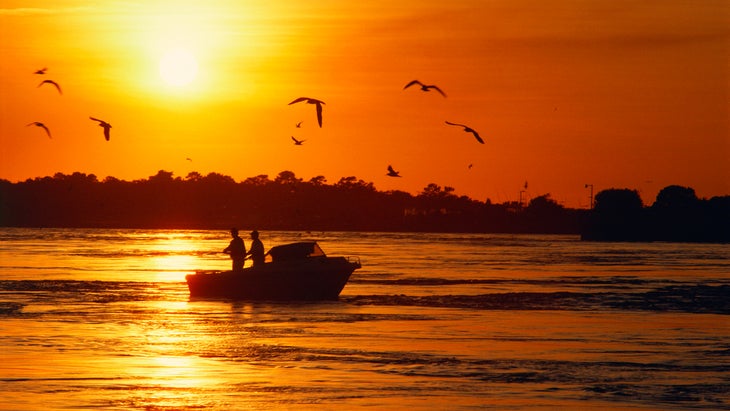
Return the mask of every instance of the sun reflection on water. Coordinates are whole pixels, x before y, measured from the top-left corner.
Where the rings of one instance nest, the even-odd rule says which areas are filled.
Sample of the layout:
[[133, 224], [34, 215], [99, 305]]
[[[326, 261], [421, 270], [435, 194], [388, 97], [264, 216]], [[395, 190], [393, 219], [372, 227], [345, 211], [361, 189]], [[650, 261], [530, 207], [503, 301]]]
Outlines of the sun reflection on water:
[[210, 383], [211, 376], [201, 376], [200, 371], [201, 367], [196, 357], [166, 356], [160, 356], [151, 359], [143, 372], [146, 371], [146, 376], [156, 384], [180, 388], [184, 387], [193, 388], [199, 387]]
[[195, 270], [196, 261], [194, 257], [183, 255], [171, 255], [169, 256], [163, 256], [153, 257], [151, 260], [151, 267], [155, 272], [155, 276], [149, 280], [154, 281], [158, 281], [162, 282], [177, 281], [184, 279], [185, 275], [193, 273]]
[[155, 276], [149, 280], [156, 281], [181, 281], [185, 275], [189, 274], [200, 268], [197, 255], [206, 248], [201, 242], [187, 234], [183, 233], [172, 232], [165, 238], [153, 240], [150, 249], [154, 250], [150, 253], [149, 268], [155, 272]]

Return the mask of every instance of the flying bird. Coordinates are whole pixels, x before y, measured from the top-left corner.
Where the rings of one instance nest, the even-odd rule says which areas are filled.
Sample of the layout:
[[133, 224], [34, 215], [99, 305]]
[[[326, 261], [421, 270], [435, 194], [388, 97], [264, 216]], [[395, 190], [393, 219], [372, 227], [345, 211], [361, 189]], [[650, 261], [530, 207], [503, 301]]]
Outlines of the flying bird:
[[472, 133], [476, 139], [479, 143], [484, 144], [483, 140], [475, 130], [463, 124], [454, 123], [447, 121], [445, 121], [446, 124], [454, 126], [458, 126], [463, 127], [464, 131], [470, 133]]
[[293, 140], [295, 145], [301, 145], [307, 140], [297, 140], [295, 137], [291, 136], [292, 140]]
[[404, 87], [404, 90], [413, 85], [419, 85], [421, 90], [425, 92], [429, 92], [431, 89], [435, 89], [437, 91], [446, 98], [446, 95], [438, 86], [434, 85], [426, 85], [417, 80], [414, 80], [410, 82]]
[[296, 128], [301, 128], [301, 126], [303, 122], [304, 121], [301, 121], [295, 124]]
[[188, 157], [186, 157], [186, 160], [192, 162], [192, 159]]
[[50, 131], [44, 123], [40, 122], [32, 122], [28, 124], [25, 126], [30, 126], [34, 125], [36, 126], [44, 129], [48, 137], [51, 138], [51, 133]]
[[104, 128], [104, 136], [107, 142], [110, 140], [110, 129], [112, 128], [111, 124], [108, 123], [102, 120], [92, 117], [90, 117], [90, 119], [98, 122], [100, 127]]
[[322, 101], [316, 99], [305, 97], [300, 97], [289, 103], [289, 105], [304, 101], [308, 104], [312, 104], [316, 105], [316, 110], [318, 123], [320, 128], [322, 127], [322, 107], [325, 103]]
[[41, 82], [37, 87], [41, 87], [44, 84], [50, 84], [54, 86], [58, 90], [59, 94], [63, 94], [61, 88], [55, 81], [51, 80], [45, 80]]
[[44, 67], [44, 68], [36, 70], [33, 74], [44, 75], [47, 70], [47, 67]]
[[399, 174], [399, 172], [394, 170], [390, 164], [388, 167], [388, 173], [385, 175], [392, 177], [401, 177]]

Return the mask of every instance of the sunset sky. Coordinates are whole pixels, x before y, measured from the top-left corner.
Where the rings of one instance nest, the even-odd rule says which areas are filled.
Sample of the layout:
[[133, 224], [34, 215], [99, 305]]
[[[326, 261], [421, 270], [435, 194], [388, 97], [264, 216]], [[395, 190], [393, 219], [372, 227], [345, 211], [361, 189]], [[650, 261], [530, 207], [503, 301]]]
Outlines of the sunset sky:
[[[338, 0], [196, 1], [162, 0], [90, 1], [85, 0], [2, 0], [0, 14], [0, 178], [15, 181], [74, 171], [129, 180], [148, 178], [163, 169], [183, 178], [190, 172], [227, 174], [237, 181], [265, 173], [272, 179], [286, 169], [306, 180], [322, 174], [330, 185], [349, 175], [374, 183], [378, 190], [403, 190], [417, 195], [429, 183], [454, 187], [456, 194], [501, 203], [545, 194], [568, 207], [588, 207], [590, 183], [596, 191], [609, 188], [636, 188], [649, 206], [660, 189], [673, 183], [694, 188], [700, 198], [730, 194], [730, 3], [726, 1], [515, 0], [376, 0], [361, 2]], [[314, 105], [288, 102], [302, 96], [324, 100], [323, 127], [318, 128]], [[414, 78], [440, 87], [448, 96], [403, 87]], [[445, 120], [470, 125], [486, 140], [483, 145], [459, 128], [446, 125]], [[110, 142], [90, 116], [112, 124]], [[386, 177], [388, 164], [400, 172], [403, 178]], [[27, 124], [38, 121], [49, 127], [52, 139], [40, 128]], [[45, 79], [59, 83], [62, 95], [50, 84], [38, 86]], [[291, 136], [307, 142], [295, 147]], [[45, 75], [33, 73], [47, 66]]]

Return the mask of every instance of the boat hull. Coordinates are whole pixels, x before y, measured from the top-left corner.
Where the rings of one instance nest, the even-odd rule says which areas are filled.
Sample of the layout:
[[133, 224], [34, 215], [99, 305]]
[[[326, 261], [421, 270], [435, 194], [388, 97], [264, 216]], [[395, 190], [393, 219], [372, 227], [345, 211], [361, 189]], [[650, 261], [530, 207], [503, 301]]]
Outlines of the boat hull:
[[229, 271], [210, 273], [200, 272], [186, 276], [191, 298], [217, 298], [243, 300], [277, 300], [281, 301], [314, 300], [336, 300], [355, 269], [360, 268], [359, 262], [352, 262], [343, 257], [309, 258], [305, 261], [289, 261], [270, 263], [254, 268], [247, 268], [240, 272]]

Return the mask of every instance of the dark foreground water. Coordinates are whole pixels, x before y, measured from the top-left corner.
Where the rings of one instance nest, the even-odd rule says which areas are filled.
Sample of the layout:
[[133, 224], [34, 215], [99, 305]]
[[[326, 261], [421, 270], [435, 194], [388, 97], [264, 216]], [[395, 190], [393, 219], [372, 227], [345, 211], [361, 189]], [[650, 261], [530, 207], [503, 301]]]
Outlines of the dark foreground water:
[[0, 409], [24, 410], [113, 409], [175, 410], [180, 409], [390, 409], [575, 409], [637, 410], [730, 409], [730, 245], [586, 243], [569, 236], [262, 232], [265, 248], [302, 239], [316, 239], [329, 255], [359, 256], [362, 262], [336, 303], [283, 303], [216, 301], [189, 301], [184, 275], [199, 269], [226, 269], [230, 264], [220, 252], [228, 243], [227, 233], [209, 231], [22, 229], [0, 229]]

